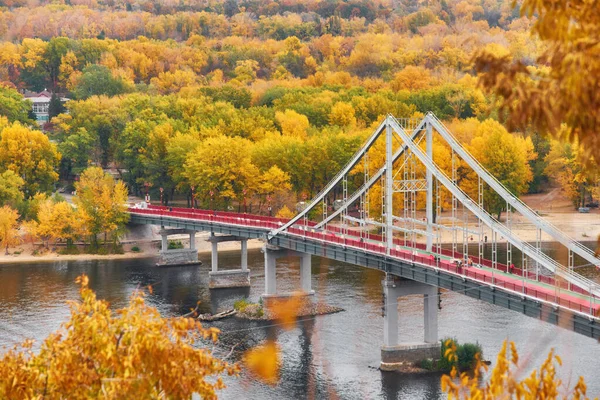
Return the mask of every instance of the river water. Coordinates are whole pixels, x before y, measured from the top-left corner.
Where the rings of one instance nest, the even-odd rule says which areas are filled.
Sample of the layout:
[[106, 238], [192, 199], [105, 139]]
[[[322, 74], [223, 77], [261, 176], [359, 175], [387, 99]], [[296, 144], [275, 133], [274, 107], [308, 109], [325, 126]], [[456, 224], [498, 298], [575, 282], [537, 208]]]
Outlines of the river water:
[[[394, 373], [383, 373], [378, 370], [383, 323], [382, 312], [381, 272], [313, 256], [313, 287], [318, 298], [332, 305], [344, 308], [345, 312], [302, 320], [294, 330], [284, 331], [280, 327], [233, 319], [224, 320], [215, 323], [223, 332], [215, 354], [225, 356], [236, 345], [231, 361], [239, 359], [242, 351], [262, 342], [269, 337], [276, 339], [282, 350], [281, 383], [273, 387], [260, 383], [243, 373], [238, 377], [225, 377], [227, 387], [219, 396], [225, 399], [407, 399], [444, 399], [437, 375], [404, 376]], [[91, 287], [114, 307], [124, 306], [132, 292], [141, 286], [154, 284], [154, 291], [147, 300], [165, 315], [181, 315], [201, 301], [201, 312], [212, 312], [230, 307], [236, 299], [246, 296], [256, 302], [264, 289], [263, 256], [256, 250], [249, 253], [252, 287], [244, 290], [208, 290], [209, 254], [200, 256], [204, 266], [163, 269], [154, 267], [154, 259], [106, 261], [62, 261], [13, 265], [0, 265], [0, 348], [32, 338], [39, 342], [68, 318], [69, 311], [65, 301], [77, 298], [78, 289], [74, 281], [79, 274], [88, 273]], [[565, 364], [560, 370], [561, 379], [572, 387], [580, 374], [586, 378], [589, 395], [600, 396], [600, 344], [593, 340], [505, 309], [474, 300], [456, 293], [443, 293], [439, 320], [440, 337], [454, 337], [463, 342], [478, 342], [483, 346], [485, 358], [493, 361], [505, 338], [515, 341], [526, 365], [523, 375], [540, 365], [551, 348], [555, 348]], [[422, 338], [422, 298], [410, 297], [399, 300], [401, 338], [413, 342]], [[277, 269], [278, 291], [291, 291], [299, 286], [299, 268], [297, 260], [279, 259]], [[220, 267], [239, 268], [239, 252], [219, 254]]]

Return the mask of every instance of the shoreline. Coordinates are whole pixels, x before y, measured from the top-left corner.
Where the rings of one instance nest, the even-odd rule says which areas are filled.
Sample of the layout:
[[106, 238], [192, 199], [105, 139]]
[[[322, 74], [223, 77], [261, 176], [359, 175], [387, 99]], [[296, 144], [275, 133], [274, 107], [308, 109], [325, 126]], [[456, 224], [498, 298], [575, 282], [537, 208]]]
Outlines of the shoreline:
[[[77, 254], [61, 255], [55, 251], [37, 255], [32, 255], [33, 250], [40, 247], [27, 243], [9, 249], [10, 254], [6, 255], [0, 249], [0, 265], [9, 264], [22, 264], [36, 262], [69, 261], [112, 260], [154, 258], [159, 256], [160, 240], [158, 233], [158, 227], [146, 226], [146, 229], [131, 228], [121, 243], [124, 250], [124, 254], [110, 254], [106, 255], [81, 253]], [[546, 214], [545, 219], [552, 223], [567, 235], [580, 242], [595, 242], [600, 234], [600, 213], [585, 214], [573, 213], [554, 212]], [[535, 243], [535, 229], [522, 223], [521, 218], [516, 217], [513, 232], [523, 240], [530, 243]], [[209, 232], [198, 232], [195, 239], [195, 245], [199, 255], [211, 254], [211, 245], [207, 240], [210, 234]], [[240, 244], [236, 242], [225, 242], [219, 244], [219, 252], [240, 252]], [[169, 240], [181, 241], [185, 248], [189, 246], [189, 235], [172, 235]], [[258, 239], [249, 239], [248, 244], [248, 250], [262, 249], [263, 242]], [[452, 232], [442, 232], [441, 245], [448, 245], [452, 243]], [[540, 243], [549, 243], [554, 241], [544, 234]], [[491, 231], [486, 227], [483, 232], [491, 240]], [[476, 244], [478, 239], [474, 236], [468, 244]], [[424, 243], [424, 237], [416, 237], [417, 242]], [[497, 243], [506, 243], [506, 239], [499, 237]], [[463, 239], [460, 230], [457, 235], [459, 242]], [[477, 229], [476, 225], [468, 224], [469, 229]], [[137, 246], [140, 252], [134, 252], [130, 249]], [[15, 251], [22, 254], [15, 255]]]
[[[33, 245], [29, 244], [10, 249], [12, 251], [8, 256], [1, 252], [0, 257], [0, 266], [8, 264], [22, 264], [34, 262], [77, 261], [140, 259], [158, 258], [160, 241], [155, 239], [147, 239], [143, 240], [131, 240], [123, 243], [123, 247], [127, 250], [122, 254], [91, 254], [85, 253], [64, 255], [51, 251], [38, 255], [32, 255]], [[199, 255], [206, 255], [211, 253], [210, 243], [203, 241], [199, 241], [200, 237], [196, 237], [196, 244]], [[219, 253], [226, 252], [235, 252], [240, 251], [239, 246], [234, 243], [221, 243], [219, 249]], [[263, 243], [255, 239], [248, 240], [248, 250], [254, 250], [262, 248]], [[134, 246], [139, 246], [140, 252], [134, 252], [129, 249]], [[189, 244], [189, 240], [181, 240], [187, 247]], [[22, 251], [21, 254], [14, 254], [14, 251]]]

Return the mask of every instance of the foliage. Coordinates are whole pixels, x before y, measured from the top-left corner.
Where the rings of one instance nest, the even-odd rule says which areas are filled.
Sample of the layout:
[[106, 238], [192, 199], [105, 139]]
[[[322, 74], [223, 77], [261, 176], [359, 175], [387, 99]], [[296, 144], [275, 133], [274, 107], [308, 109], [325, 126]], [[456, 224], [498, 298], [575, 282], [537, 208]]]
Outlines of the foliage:
[[243, 361], [245, 365], [252, 374], [266, 383], [272, 385], [278, 384], [279, 376], [279, 370], [281, 363], [281, 359], [279, 347], [277, 345], [274, 341], [268, 341], [265, 343], [255, 347], [247, 352], [243, 357]]
[[598, 181], [600, 176], [597, 169], [587, 167], [581, 159], [583, 151], [577, 143], [571, 144], [552, 140], [550, 146], [550, 150], [544, 159], [546, 163], [545, 173], [556, 183], [560, 186], [568, 198], [572, 201], [575, 208], [582, 207], [586, 205], [587, 194], [599, 194], [595, 185]]
[[127, 87], [121, 78], [115, 78], [106, 66], [98, 65], [92, 65], [82, 69], [82, 74], [73, 90], [73, 93], [77, 99], [86, 99], [95, 95], [103, 95], [112, 96], [121, 94], [127, 91]]
[[245, 309], [250, 303], [245, 299], [242, 299], [235, 301], [233, 306], [236, 311], [243, 312]]
[[215, 398], [217, 390], [224, 387], [219, 375], [225, 373], [236, 374], [237, 368], [216, 359], [201, 344], [206, 340], [216, 341], [219, 331], [215, 328], [204, 328], [196, 319], [180, 317], [164, 319], [155, 308], [146, 305], [143, 293], [136, 291], [131, 297], [129, 305], [113, 312], [106, 301], [98, 300], [88, 285], [88, 277], [82, 275], [77, 280], [81, 286], [80, 292], [81, 300], [70, 303], [71, 317], [58, 332], [51, 335], [42, 343], [39, 353], [34, 354], [31, 340], [5, 353], [0, 360], [0, 398], [39, 398], [58, 399], [67, 396], [72, 398], [191, 398], [194, 392], [205, 398]]
[[540, 38], [544, 49], [535, 61], [544, 68], [532, 68], [525, 60], [509, 55], [497, 55], [487, 52], [480, 53], [475, 61], [475, 67], [481, 74], [480, 80], [484, 87], [501, 97], [502, 109], [514, 123], [523, 126], [530, 124], [541, 133], [551, 133], [559, 140], [577, 141], [582, 147], [585, 156], [600, 159], [600, 114], [597, 110], [600, 99], [600, 87], [596, 77], [600, 74], [600, 48], [596, 45], [600, 40], [600, 15], [596, 2], [557, 0], [524, 0], [520, 6], [521, 14], [533, 19], [532, 32]]
[[[472, 119], [468, 119], [464, 121], [454, 121], [450, 129], [464, 141], [469, 141], [468, 149], [475, 158], [512, 193], [518, 196], [527, 192], [529, 183], [533, 177], [529, 161], [536, 157], [531, 139], [510, 134], [502, 125], [493, 120], [489, 119], [482, 122]], [[505, 206], [505, 202], [501, 200], [497, 194], [486, 187], [484, 191], [484, 206], [488, 211], [498, 214], [498, 219]], [[477, 181], [474, 171], [465, 167], [466, 173], [460, 173], [459, 180], [467, 189], [472, 198], [476, 198], [477, 190]]]
[[467, 343], [461, 344], [454, 338], [441, 339], [441, 357], [437, 364], [437, 369], [448, 373], [455, 369], [459, 371], [473, 371], [477, 364], [478, 360], [482, 359], [483, 353], [480, 343]]
[[169, 250], [178, 249], [183, 249], [184, 247], [182, 242], [180, 241], [176, 241], [172, 240], [168, 242], [168, 248]]
[[74, 202], [78, 209], [87, 216], [87, 228], [92, 240], [92, 246], [97, 248], [97, 234], [104, 233], [106, 244], [107, 236], [110, 233], [115, 241], [130, 216], [126, 211], [127, 207], [127, 190], [125, 186], [122, 182], [116, 182], [112, 176], [106, 173], [100, 167], [90, 167], [82, 173], [79, 181], [76, 185], [77, 196], [74, 197]]
[[83, 210], [75, 208], [65, 201], [60, 201], [56, 202], [50, 199], [46, 199], [39, 207], [37, 214], [37, 221], [32, 221], [28, 226], [30, 234], [34, 237], [38, 237], [45, 241], [53, 240], [54, 242], [61, 241], [65, 241], [69, 247], [78, 239], [88, 234], [87, 227], [89, 219]]
[[56, 93], [53, 93], [50, 100], [48, 107], [49, 120], [60, 114], [65, 112], [66, 110], [65, 105], [64, 107], [63, 103], [60, 98]]
[[185, 164], [185, 174], [191, 185], [195, 185], [198, 195], [206, 198], [210, 197], [210, 192], [218, 192], [221, 197], [228, 200], [242, 197], [243, 189], [250, 192], [255, 191], [259, 173], [258, 168], [251, 162], [250, 144], [248, 140], [237, 137], [215, 137], [208, 139], [199, 145], [195, 151], [190, 153]]
[[25, 198], [30, 198], [38, 192], [49, 192], [58, 178], [56, 170], [61, 157], [55, 144], [50, 142], [49, 138], [40, 131], [33, 130], [16, 122], [0, 131], [0, 169], [12, 171], [23, 179], [24, 183], [23, 188]]
[[4, 116], [7, 117], [9, 122], [13, 122], [18, 121], [25, 124], [32, 123], [31, 119], [29, 117], [29, 113], [31, 109], [31, 103], [27, 101], [24, 101], [23, 97], [15, 90], [0, 84], [0, 116]]
[[294, 217], [295, 215], [295, 213], [290, 210], [285, 204], [277, 213], [276, 216], [278, 218], [290, 219]]
[[19, 215], [16, 210], [13, 209], [8, 206], [3, 206], [0, 210], [0, 247], [5, 247], [5, 253], [8, 254], [8, 247], [18, 244], [20, 238], [17, 230], [18, 226], [17, 221], [18, 221]]
[[7, 170], [0, 174], [0, 206], [7, 204], [13, 205], [13, 206], [23, 200], [23, 194], [21, 190], [24, 184], [24, 180], [13, 171], [11, 170]]
[[[556, 377], [557, 369], [556, 364], [563, 365], [560, 358], [552, 349], [539, 369], [534, 370], [528, 377], [519, 380], [520, 365], [518, 352], [514, 343], [510, 341], [510, 355], [508, 351], [508, 341], [504, 341], [503, 347], [498, 355], [496, 363], [487, 382], [481, 384], [483, 373], [487, 371], [487, 366], [481, 362], [481, 357], [477, 355], [474, 374], [464, 372], [459, 376], [456, 368], [452, 368], [451, 374], [442, 376], [442, 390], [447, 393], [449, 399], [483, 399], [514, 398], [529, 400], [544, 398], [557, 398], [565, 392], [562, 381]], [[583, 377], [580, 377], [575, 387], [571, 389], [570, 398], [577, 399], [586, 399], [586, 387]], [[456, 348], [449, 341], [445, 356], [452, 359], [457, 359]]]

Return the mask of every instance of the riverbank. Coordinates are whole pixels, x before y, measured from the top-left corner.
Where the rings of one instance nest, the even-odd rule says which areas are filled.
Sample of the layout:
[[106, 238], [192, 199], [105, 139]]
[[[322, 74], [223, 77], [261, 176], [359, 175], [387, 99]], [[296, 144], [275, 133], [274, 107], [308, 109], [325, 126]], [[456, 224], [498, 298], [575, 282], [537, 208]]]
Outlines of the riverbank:
[[[95, 254], [83, 253], [84, 245], [79, 245], [80, 254], [60, 254], [60, 250], [65, 247], [58, 246], [40, 253], [41, 245], [37, 244], [25, 243], [9, 249], [9, 255], [0, 252], [0, 264], [21, 263], [48, 261], [104, 260], [135, 259], [158, 257], [161, 244], [160, 236], [152, 229], [146, 233], [151, 238], [143, 238], [135, 229], [128, 232], [122, 242], [123, 254]], [[210, 254], [212, 245], [206, 241], [209, 236], [209, 232], [201, 232], [196, 235], [195, 244], [199, 254]], [[219, 244], [219, 252], [240, 251], [240, 244], [236, 242], [224, 242]], [[189, 235], [174, 235], [169, 237], [169, 241], [180, 241], [184, 247], [189, 247]], [[248, 241], [248, 249], [261, 249], [263, 244], [260, 240], [252, 239]]]

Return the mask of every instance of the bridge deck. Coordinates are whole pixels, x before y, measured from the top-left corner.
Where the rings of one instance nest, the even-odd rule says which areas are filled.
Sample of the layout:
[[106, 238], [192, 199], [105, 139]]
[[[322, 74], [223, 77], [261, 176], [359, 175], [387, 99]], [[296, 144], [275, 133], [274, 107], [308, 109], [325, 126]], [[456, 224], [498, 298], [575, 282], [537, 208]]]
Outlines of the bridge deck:
[[[526, 296], [589, 316], [595, 319], [600, 316], [600, 300], [596, 299], [586, 290], [547, 276], [537, 276], [517, 268], [510, 270], [505, 264], [493, 263], [489, 260], [471, 257], [478, 266], [460, 267], [451, 261], [451, 257], [462, 258], [462, 254], [443, 249], [440, 254], [426, 252], [423, 245], [418, 243], [413, 246], [401, 240], [395, 240], [396, 248], [390, 251], [389, 257], [459, 276], [465, 279]], [[266, 233], [285, 224], [289, 220], [265, 216], [184, 208], [152, 207], [145, 209], [129, 208], [130, 213], [145, 215], [204, 221], [215, 224], [222, 224], [249, 227], [261, 230]], [[325, 245], [330, 244], [341, 245], [345, 248], [386, 255], [386, 250], [383, 243], [376, 241], [382, 237], [372, 234], [367, 238], [360, 238], [360, 232], [348, 230], [344, 236], [339, 227], [329, 226], [327, 230], [316, 230], [313, 223], [308, 221], [306, 225], [298, 224], [288, 230], [287, 234], [321, 242]]]

